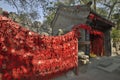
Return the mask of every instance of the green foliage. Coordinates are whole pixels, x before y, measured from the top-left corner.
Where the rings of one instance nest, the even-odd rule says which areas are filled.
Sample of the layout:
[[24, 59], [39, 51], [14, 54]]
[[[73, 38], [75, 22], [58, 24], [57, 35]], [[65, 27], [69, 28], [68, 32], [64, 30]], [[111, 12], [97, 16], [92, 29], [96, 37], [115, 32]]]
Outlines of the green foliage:
[[115, 39], [116, 38], [120, 38], [120, 30], [114, 29], [112, 31], [112, 38]]
[[112, 36], [114, 43], [116, 41], [120, 41], [120, 30], [114, 29], [112, 31]]
[[47, 16], [46, 17], [46, 21], [48, 24], [52, 24], [51, 23], [55, 15], [55, 12], [53, 12]]
[[120, 13], [114, 13], [112, 17], [112, 20], [115, 22], [116, 26], [115, 24], [116, 29], [120, 30]]
[[99, 7], [96, 9], [97, 13], [98, 13], [104, 17], [108, 17], [106, 15], [108, 14], [107, 10], [106, 10], [103, 8]]

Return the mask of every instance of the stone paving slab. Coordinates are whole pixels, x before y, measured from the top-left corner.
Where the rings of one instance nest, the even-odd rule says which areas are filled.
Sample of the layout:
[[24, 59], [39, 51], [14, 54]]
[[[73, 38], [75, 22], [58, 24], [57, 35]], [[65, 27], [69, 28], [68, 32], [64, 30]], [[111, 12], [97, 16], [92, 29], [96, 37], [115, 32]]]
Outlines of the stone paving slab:
[[113, 64], [113, 62], [112, 61], [108, 59], [108, 60], [103, 61], [99, 63], [99, 66], [104, 67], [104, 68], [109, 66]]
[[98, 66], [99, 69], [109, 72], [112, 72], [116, 70], [120, 67], [120, 64], [114, 63], [113, 64], [107, 67]]
[[120, 57], [118, 56], [114, 57], [110, 57], [103, 59], [100, 61], [98, 66], [97, 67], [102, 70], [109, 72], [112, 72], [116, 70], [120, 67]]

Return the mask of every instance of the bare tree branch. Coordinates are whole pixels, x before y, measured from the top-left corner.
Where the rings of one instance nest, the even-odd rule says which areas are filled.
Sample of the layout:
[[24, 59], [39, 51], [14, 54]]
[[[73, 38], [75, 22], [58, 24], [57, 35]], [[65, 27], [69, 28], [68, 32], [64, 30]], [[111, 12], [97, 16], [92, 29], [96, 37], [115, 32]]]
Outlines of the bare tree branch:
[[110, 8], [110, 11], [108, 15], [108, 19], [109, 19], [115, 6], [118, 2], [116, 2], [118, 1], [114, 2]]
[[18, 14], [19, 12], [19, 10], [14, 0], [11, 0], [14, 5], [16, 7]]

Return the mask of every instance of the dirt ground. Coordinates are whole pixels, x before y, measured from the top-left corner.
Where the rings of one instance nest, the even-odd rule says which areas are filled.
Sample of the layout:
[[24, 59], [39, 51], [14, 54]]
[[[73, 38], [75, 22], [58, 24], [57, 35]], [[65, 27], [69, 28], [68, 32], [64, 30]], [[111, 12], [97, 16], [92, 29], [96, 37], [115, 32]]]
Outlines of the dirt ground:
[[[79, 65], [79, 70], [78, 75], [74, 75], [76, 74], [72, 71], [67, 72], [67, 73], [60, 76], [54, 79], [51, 80], [120, 80], [120, 56], [115, 56], [117, 57], [104, 57], [92, 58], [90, 59], [90, 63], [86, 65], [80, 65], [80, 62]], [[101, 67], [102, 65], [102, 69]]]

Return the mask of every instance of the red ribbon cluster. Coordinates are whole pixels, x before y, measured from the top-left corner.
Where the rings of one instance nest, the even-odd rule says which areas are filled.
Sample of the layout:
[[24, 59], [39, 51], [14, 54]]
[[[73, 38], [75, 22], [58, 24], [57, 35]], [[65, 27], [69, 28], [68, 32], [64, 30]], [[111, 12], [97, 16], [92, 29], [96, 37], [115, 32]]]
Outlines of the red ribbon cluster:
[[[104, 51], [103, 52], [104, 46], [104, 36], [103, 32], [93, 29], [91, 27], [84, 24], [80, 24], [82, 25], [77, 25], [73, 27], [73, 31], [75, 29], [77, 31], [77, 35], [78, 37], [80, 33], [79, 30], [80, 28], [84, 29], [89, 32], [90, 36], [90, 40], [91, 44], [90, 47], [91, 45], [91, 53], [93, 53], [99, 56], [102, 56]], [[91, 15], [92, 18], [94, 18], [94, 15]]]
[[90, 32], [91, 36], [91, 53], [93, 53], [97, 55], [98, 56], [103, 56], [103, 54], [104, 50], [103, 52], [104, 46], [104, 34], [102, 32], [95, 30], [93, 30]]
[[64, 71], [77, 67], [78, 63], [77, 56], [78, 48], [78, 44], [77, 37], [80, 36], [75, 34], [78, 33], [77, 29], [74, 29], [70, 32], [64, 35], [60, 36], [49, 36], [39, 35], [36, 33], [30, 31], [25, 28], [22, 27], [16, 23], [6, 17], [0, 16], [0, 73], [2, 73], [2, 80], [13, 80], [15, 79], [20, 80], [24, 79], [29, 80], [36, 80], [36, 78], [40, 78], [38, 79], [42, 80], [49, 78], [46, 76], [50, 75], [50, 77], [55, 75], [52, 75], [50, 74], [61, 73]]

